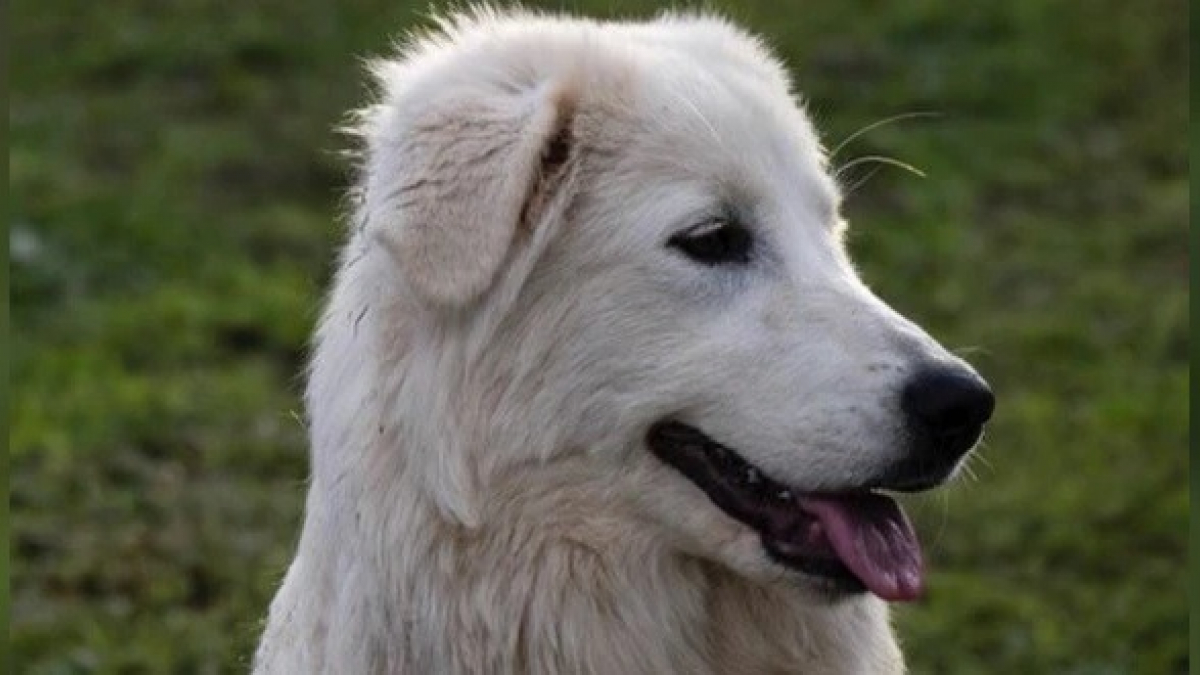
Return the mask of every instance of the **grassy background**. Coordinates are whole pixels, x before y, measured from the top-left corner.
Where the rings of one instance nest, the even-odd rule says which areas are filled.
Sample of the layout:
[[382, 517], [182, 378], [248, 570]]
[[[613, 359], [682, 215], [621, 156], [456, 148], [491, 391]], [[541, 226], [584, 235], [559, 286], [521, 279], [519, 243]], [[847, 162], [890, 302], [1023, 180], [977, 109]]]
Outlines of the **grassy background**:
[[[304, 432], [297, 420], [305, 345], [340, 233], [335, 219], [347, 177], [331, 127], [364, 96], [357, 58], [378, 52], [425, 8], [394, 0], [351, 3], [339, 10], [317, 0], [258, 0], [254, 2], [41, 0], [11, 7], [10, 235], [13, 399], [11, 411], [12, 659], [20, 673], [221, 672], [244, 669], [268, 601], [295, 541], [306, 472]], [[846, 147], [839, 160], [882, 153], [922, 167], [926, 180], [885, 169], [853, 194], [846, 209], [857, 227], [852, 243], [865, 275], [883, 296], [976, 362], [999, 392], [999, 412], [974, 479], [912, 504], [934, 568], [928, 601], [899, 610], [899, 624], [915, 673], [1178, 673], [1187, 668], [1188, 268], [1187, 7], [1183, 0], [1008, 1], [991, 3], [756, 0], [726, 7], [734, 17], [769, 37], [793, 70], [830, 145], [880, 118], [919, 110], [941, 114], [879, 128]], [[642, 3], [599, 0], [567, 5], [595, 15], [627, 15]]]

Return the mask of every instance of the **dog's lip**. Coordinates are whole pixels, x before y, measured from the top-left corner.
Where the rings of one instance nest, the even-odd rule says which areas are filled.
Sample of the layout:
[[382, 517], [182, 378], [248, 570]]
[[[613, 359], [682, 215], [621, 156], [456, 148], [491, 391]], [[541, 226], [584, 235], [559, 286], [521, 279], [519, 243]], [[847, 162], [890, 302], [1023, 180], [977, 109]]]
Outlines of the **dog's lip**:
[[867, 484], [832, 491], [808, 492], [797, 490], [771, 478], [728, 447], [710, 438], [695, 427], [671, 419], [652, 425], [647, 434], [647, 444], [653, 454], [697, 485], [721, 511], [758, 532], [768, 555], [789, 568], [819, 578], [843, 592], [870, 590], [886, 600], [913, 600], [922, 594], [922, 565], [916, 537], [902, 510], [892, 499], [876, 490], [891, 486]]

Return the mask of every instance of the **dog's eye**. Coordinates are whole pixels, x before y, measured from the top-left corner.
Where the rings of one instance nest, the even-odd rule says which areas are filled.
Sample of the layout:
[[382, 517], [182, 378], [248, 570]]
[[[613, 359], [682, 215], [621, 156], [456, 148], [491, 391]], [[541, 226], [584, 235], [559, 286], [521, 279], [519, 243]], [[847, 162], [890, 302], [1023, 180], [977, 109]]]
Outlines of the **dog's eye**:
[[708, 265], [714, 265], [734, 263], [745, 263], [749, 261], [753, 238], [750, 232], [735, 221], [723, 218], [717, 218], [672, 236], [667, 242], [668, 246], [678, 249], [695, 261]]

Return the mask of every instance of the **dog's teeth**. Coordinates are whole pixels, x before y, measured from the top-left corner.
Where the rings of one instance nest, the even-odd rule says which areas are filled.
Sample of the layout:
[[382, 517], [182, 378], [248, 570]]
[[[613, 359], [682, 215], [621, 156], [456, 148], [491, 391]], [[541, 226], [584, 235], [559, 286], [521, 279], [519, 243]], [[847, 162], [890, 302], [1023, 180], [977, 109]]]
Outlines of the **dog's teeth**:
[[748, 468], [745, 473], [745, 482], [751, 485], [757, 485], [761, 480], [761, 475], [755, 468]]
[[792, 493], [788, 490], [784, 489], [777, 493], [776, 497], [781, 501], [792, 501]]

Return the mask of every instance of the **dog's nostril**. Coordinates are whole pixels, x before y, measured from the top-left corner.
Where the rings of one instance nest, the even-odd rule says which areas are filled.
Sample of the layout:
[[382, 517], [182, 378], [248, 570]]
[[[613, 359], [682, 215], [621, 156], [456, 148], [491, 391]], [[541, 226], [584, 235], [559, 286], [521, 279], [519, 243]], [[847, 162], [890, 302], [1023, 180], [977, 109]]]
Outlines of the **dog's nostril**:
[[978, 429], [991, 418], [994, 407], [994, 395], [985, 382], [969, 371], [946, 368], [919, 372], [904, 386], [901, 396], [901, 408], [906, 414], [923, 424], [929, 431], [939, 434], [950, 434]]

